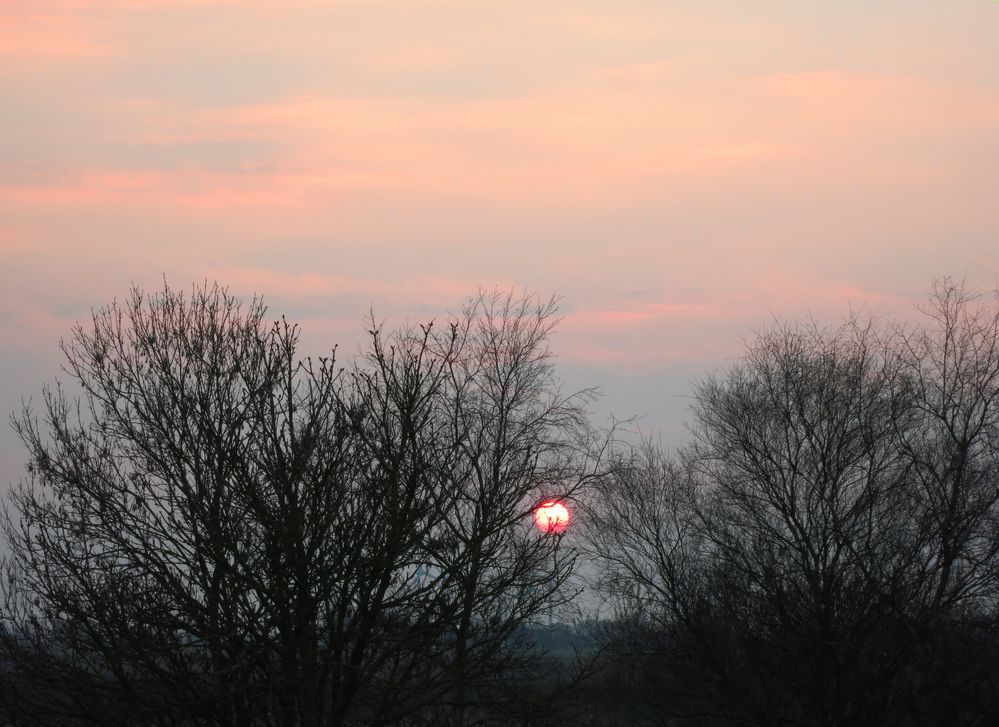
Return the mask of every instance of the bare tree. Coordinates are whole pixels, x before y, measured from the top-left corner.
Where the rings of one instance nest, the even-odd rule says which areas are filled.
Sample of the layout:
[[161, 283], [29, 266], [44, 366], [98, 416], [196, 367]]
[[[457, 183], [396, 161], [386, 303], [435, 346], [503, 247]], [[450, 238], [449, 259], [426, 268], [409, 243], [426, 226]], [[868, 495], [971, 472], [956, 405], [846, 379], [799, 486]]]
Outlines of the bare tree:
[[3, 525], [12, 553], [3, 563], [1, 653], [8, 689], [2, 706], [22, 724], [297, 725], [387, 724], [424, 719], [433, 708], [462, 724], [473, 691], [488, 693], [488, 676], [530, 657], [529, 644], [517, 645], [523, 627], [550, 607], [573, 564], [572, 552], [554, 561], [558, 539], [530, 531], [528, 513], [540, 496], [569, 496], [589, 479], [595, 463], [581, 397], [562, 396], [546, 348], [555, 306], [482, 294], [442, 332], [429, 325], [386, 336], [372, 324], [368, 354], [344, 370], [330, 358], [299, 360], [297, 329], [283, 321], [269, 326], [259, 299], [244, 307], [218, 285], [147, 297], [139, 292], [98, 312], [63, 345], [67, 373], [80, 394], [74, 399], [59, 386], [46, 392], [40, 419], [27, 407], [13, 423], [29, 451], [29, 477], [14, 489]]
[[[479, 706], [504, 699], [501, 684], [526, 667], [531, 645], [514, 637], [523, 625], [573, 599], [577, 591], [567, 585], [577, 557], [576, 547], [564, 544], [561, 533], [540, 537], [531, 526], [531, 509], [544, 500], [554, 498], [570, 502], [598, 474], [608, 437], [596, 439], [587, 418], [586, 407], [594, 391], [562, 392], [547, 342], [556, 322], [557, 301], [493, 292], [480, 292], [452, 322], [456, 355], [449, 359], [445, 394], [451, 439], [460, 445], [452, 485], [456, 500], [438, 540], [444, 548], [437, 554], [442, 572], [446, 573], [458, 604], [453, 635], [455, 646], [454, 723], [465, 724], [465, 709], [473, 693]], [[438, 342], [449, 346], [450, 337]]]
[[996, 608], [999, 544], [999, 399], [999, 298], [988, 302], [947, 278], [936, 283], [929, 303], [920, 309], [932, 324], [926, 327], [896, 327], [889, 342], [898, 350], [903, 375], [915, 394], [918, 425], [896, 437], [910, 467], [910, 479], [919, 508], [917, 556], [926, 589], [920, 600], [926, 612], [919, 614], [929, 620], [967, 606], [976, 611]]
[[694, 443], [671, 459], [653, 450], [605, 481], [593, 515], [593, 548], [605, 565], [605, 580], [621, 610], [624, 634], [645, 632], [643, 662], [658, 666], [659, 693], [669, 696], [660, 713], [693, 718], [706, 715], [755, 724], [838, 725], [910, 723], [921, 714], [921, 689], [960, 623], [994, 623], [996, 603], [997, 404], [999, 400], [999, 309], [978, 304], [960, 287], [943, 280], [926, 310], [930, 322], [921, 326], [884, 326], [852, 320], [835, 330], [809, 326], [776, 326], [760, 335], [738, 366], [699, 385], [694, 400]]

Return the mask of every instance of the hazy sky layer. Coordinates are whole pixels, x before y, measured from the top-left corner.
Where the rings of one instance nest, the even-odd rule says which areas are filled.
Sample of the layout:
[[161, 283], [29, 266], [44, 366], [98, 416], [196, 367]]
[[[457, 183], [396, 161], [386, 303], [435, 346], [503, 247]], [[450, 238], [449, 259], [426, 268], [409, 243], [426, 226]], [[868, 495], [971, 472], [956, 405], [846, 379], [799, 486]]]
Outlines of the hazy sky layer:
[[[999, 274], [999, 3], [988, 0], [602, 0], [315, 0], [6, 0], [0, 4], [0, 405], [7, 412], [59, 372], [58, 342], [74, 322], [130, 288], [218, 279], [240, 294], [262, 293], [274, 312], [302, 322], [310, 350], [356, 343], [369, 307], [386, 320], [420, 319], [455, 308], [479, 284], [561, 294], [565, 318], [555, 345], [570, 383], [603, 385], [602, 413], [647, 414], [646, 427], [676, 442], [692, 380], [738, 355], [742, 339], [772, 316], [833, 318], [858, 305], [904, 316], [939, 274], [965, 276], [979, 288], [993, 288]], [[0, 434], [0, 484], [20, 477], [22, 454], [10, 431]]]

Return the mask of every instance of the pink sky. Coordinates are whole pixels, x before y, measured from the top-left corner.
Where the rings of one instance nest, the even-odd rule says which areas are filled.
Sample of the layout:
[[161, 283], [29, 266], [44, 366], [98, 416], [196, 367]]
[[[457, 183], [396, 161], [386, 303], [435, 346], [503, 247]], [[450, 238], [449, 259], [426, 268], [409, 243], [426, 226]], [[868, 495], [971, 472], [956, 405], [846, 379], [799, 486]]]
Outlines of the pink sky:
[[[966, 276], [980, 289], [996, 286], [999, 263], [999, 3], [988, 0], [786, 0], [683, 2], [664, 0], [232, 0], [8, 0], [0, 5], [0, 332], [4, 370], [0, 401], [7, 412], [58, 372], [57, 340], [80, 318], [130, 287], [219, 279], [241, 294], [262, 293], [274, 311], [303, 322], [309, 346], [354, 345], [369, 307], [390, 321], [422, 318], [453, 309], [478, 285], [513, 286], [563, 295], [565, 319], [556, 344], [571, 382], [604, 386], [602, 413], [648, 414], [646, 428], [677, 436], [692, 379], [733, 359], [751, 330], [775, 315], [837, 317], [853, 304], [904, 315], [938, 275]], [[19, 477], [19, 448], [9, 433], [0, 435], [0, 483]]]

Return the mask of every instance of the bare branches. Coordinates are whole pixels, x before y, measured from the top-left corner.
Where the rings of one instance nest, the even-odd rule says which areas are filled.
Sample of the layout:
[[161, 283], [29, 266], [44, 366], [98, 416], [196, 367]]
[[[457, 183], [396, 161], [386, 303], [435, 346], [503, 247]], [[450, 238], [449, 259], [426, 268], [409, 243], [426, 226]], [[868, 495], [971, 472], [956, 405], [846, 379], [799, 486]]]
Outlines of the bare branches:
[[[259, 299], [245, 307], [217, 285], [193, 289], [189, 297], [167, 288], [151, 297], [139, 292], [96, 313], [63, 344], [67, 375], [81, 394], [74, 400], [59, 387], [46, 393], [40, 417], [27, 408], [13, 423], [29, 451], [31, 476], [15, 492], [3, 527], [13, 550], [5, 565], [2, 655], [17, 671], [23, 718], [52, 723], [63, 715], [96, 724], [319, 725], [390, 722], [420, 714], [427, 704], [451, 703], [447, 718], [461, 724], [471, 703], [483, 714], [497, 676], [527, 668], [533, 655], [522, 628], [573, 594], [565, 587], [577, 556], [571, 542], [533, 532], [528, 514], [541, 497], [573, 497], [594, 477], [601, 460], [584, 408], [592, 393], [562, 394], [546, 342], [555, 322], [555, 300], [482, 293], [441, 329], [428, 325], [387, 334], [372, 322], [368, 354], [344, 370], [330, 358], [299, 360], [297, 328], [282, 320], [269, 325]], [[57, 676], [62, 698], [46, 697]]]
[[946, 279], [934, 288], [922, 326], [884, 325], [853, 319], [836, 329], [778, 324], [760, 334], [738, 366], [699, 385], [693, 409], [695, 442], [672, 460], [651, 448], [625, 461], [599, 489], [591, 539], [622, 620], [656, 648], [642, 656], [666, 669], [659, 689], [674, 695], [664, 708], [677, 714], [710, 710], [756, 724], [881, 724], [910, 718], [920, 699], [904, 697], [916, 674], [933, 672], [947, 642], [963, 628], [994, 621], [999, 595], [997, 533], [999, 486], [999, 397], [999, 310]]

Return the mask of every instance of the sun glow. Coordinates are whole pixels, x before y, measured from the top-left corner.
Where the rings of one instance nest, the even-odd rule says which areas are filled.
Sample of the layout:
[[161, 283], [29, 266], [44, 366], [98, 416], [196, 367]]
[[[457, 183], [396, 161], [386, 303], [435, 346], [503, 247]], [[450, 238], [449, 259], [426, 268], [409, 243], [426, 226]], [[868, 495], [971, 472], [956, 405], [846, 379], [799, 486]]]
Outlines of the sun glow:
[[550, 500], [542, 503], [534, 509], [534, 522], [537, 528], [543, 532], [551, 534], [559, 534], [565, 531], [571, 519], [570, 512], [564, 504], [557, 500]]

